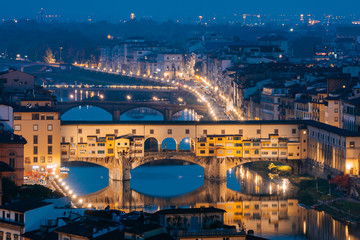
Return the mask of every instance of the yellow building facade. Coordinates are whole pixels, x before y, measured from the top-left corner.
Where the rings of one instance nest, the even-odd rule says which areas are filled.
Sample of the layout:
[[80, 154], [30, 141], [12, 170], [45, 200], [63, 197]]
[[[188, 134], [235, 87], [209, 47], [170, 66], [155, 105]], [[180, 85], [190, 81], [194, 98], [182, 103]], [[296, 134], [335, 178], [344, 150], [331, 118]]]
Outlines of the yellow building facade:
[[211, 135], [197, 139], [196, 146], [196, 156], [213, 156], [218, 158], [233, 157], [248, 159], [300, 159], [300, 139], [296, 141], [292, 140], [292, 141], [287, 138], [281, 137], [277, 134], [269, 134], [267, 138], [248, 138], [244, 139], [242, 135]]
[[144, 157], [144, 136], [138, 136], [128, 135], [116, 137], [114, 134], [108, 134], [104, 137], [98, 137], [97, 135], [93, 135], [87, 136], [85, 142], [83, 137], [82, 141], [77, 143], [71, 142], [61, 142], [61, 155], [64, 162], [71, 160], [91, 158], [114, 158], [118, 159], [123, 156], [140, 157]]
[[20, 135], [26, 139], [28, 143], [24, 147], [25, 175], [32, 175], [54, 173], [58, 173], [61, 165], [60, 148], [60, 120], [58, 112], [53, 108], [51, 106], [51, 101], [46, 100], [30, 101], [22, 101], [20, 107], [14, 109], [14, 133]]

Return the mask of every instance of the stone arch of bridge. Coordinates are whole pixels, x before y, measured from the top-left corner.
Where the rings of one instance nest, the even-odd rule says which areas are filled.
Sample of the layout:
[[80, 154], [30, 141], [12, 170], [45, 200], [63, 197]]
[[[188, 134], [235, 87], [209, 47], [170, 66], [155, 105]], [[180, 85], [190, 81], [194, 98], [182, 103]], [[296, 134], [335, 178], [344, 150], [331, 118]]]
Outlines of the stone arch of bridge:
[[144, 151], [147, 152], [157, 152], [159, 151], [159, 147], [160, 143], [157, 138], [153, 137], [149, 137], [145, 139], [144, 146]]
[[179, 140], [178, 142], [175, 138], [171, 137], [165, 137], [161, 142], [161, 150], [164, 151], [177, 151], [179, 146]]
[[195, 140], [192, 138], [190, 137], [186, 137], [182, 139], [181, 140], [179, 143], [179, 151], [182, 151], [195, 152]]
[[178, 157], [170, 158], [163, 157], [153, 158], [148, 158], [136, 159], [130, 163], [130, 168], [131, 170], [141, 166], [148, 163], [153, 162], [164, 160], [166, 160], [170, 162], [173, 160], [176, 161], [181, 161], [190, 163], [198, 165], [204, 168], [206, 167], [206, 162], [204, 161], [197, 161], [197, 159], [196, 158], [188, 157], [176, 156]]

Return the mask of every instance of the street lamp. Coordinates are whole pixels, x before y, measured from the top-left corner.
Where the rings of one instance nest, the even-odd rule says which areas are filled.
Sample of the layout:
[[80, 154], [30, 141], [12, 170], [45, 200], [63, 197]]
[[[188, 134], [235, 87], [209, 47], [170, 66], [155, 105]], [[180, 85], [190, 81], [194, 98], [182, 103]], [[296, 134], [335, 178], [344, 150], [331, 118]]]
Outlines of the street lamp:
[[127, 94], [126, 99], [130, 101], [132, 99], [130, 95], [128, 95]]
[[60, 65], [62, 62], [62, 51], [63, 47], [59, 47], [60, 53]]

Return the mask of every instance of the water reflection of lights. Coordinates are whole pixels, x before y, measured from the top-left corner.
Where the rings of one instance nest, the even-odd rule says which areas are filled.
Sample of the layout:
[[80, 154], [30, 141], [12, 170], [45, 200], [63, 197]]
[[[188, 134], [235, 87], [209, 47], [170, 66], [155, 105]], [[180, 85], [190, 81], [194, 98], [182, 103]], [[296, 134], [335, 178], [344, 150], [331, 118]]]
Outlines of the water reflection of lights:
[[303, 234], [306, 235], [306, 221], [303, 221]]
[[349, 238], [348, 234], [349, 236], [348, 227], [349, 226], [345, 225], [345, 235], [346, 239], [349, 239], [350, 240], [350, 236]]
[[287, 188], [287, 179], [283, 179], [282, 182], [282, 187], [283, 193], [285, 193]]

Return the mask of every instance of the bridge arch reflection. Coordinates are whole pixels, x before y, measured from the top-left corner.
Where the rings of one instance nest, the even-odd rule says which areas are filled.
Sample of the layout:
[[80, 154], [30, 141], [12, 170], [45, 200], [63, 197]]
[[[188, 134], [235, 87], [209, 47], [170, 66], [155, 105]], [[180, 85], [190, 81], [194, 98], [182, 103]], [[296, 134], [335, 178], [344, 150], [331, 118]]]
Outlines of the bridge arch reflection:
[[180, 141], [179, 146], [179, 150], [181, 151], [185, 151], [194, 152], [195, 150], [195, 140], [189, 137], [185, 137], [187, 138], [184, 138]]
[[251, 195], [229, 189], [226, 182], [219, 182], [207, 180], [204, 180], [204, 184], [197, 189], [188, 193], [172, 197], [162, 197], [146, 195], [134, 190], [130, 186], [130, 181], [109, 181], [109, 186], [101, 190], [91, 194], [81, 196], [84, 206], [91, 204], [94, 208], [103, 209], [109, 205], [111, 209], [117, 209], [128, 210], [130, 211], [143, 208], [150, 205], [157, 206], [160, 208], [172, 206], [195, 206], [199, 203], [208, 203], [208, 204], [220, 202], [227, 202], [249, 200], [270, 200], [287, 199], [287, 195]]

